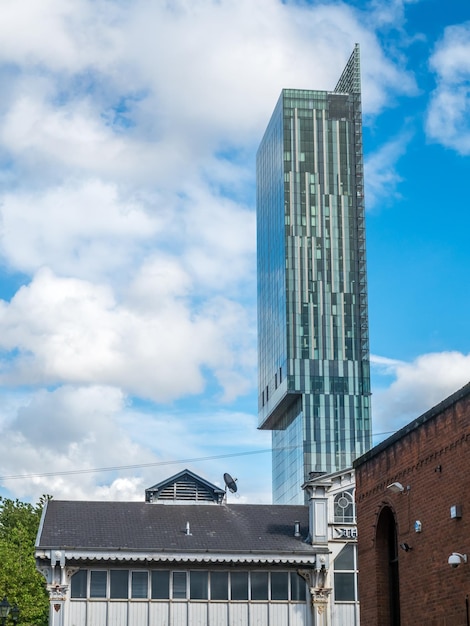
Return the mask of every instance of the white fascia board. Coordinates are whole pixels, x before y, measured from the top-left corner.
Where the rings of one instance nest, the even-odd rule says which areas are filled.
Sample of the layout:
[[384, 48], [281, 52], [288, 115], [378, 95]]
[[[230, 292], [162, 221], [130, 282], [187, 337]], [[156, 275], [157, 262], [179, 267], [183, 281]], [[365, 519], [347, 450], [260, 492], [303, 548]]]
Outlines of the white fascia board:
[[[109, 562], [124, 561], [128, 562], [191, 563], [239, 563], [243, 564], [258, 563], [262, 564], [311, 565], [315, 563], [316, 552], [324, 551], [318, 550], [309, 554], [300, 555], [284, 554], [223, 553], [206, 553], [192, 554], [177, 552], [167, 552], [163, 553], [126, 551], [122, 550], [116, 551], [86, 551], [65, 549], [66, 561]], [[35, 552], [37, 558], [50, 558], [50, 551], [39, 551]]]

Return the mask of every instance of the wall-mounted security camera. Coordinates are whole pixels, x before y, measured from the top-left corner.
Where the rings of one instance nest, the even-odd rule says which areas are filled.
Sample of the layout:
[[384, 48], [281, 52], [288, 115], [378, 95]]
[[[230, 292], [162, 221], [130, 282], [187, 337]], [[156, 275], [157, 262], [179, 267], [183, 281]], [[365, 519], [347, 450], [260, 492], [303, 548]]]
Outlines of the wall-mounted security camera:
[[407, 543], [400, 543], [399, 545], [401, 549], [407, 552], [412, 550], [412, 547]]
[[465, 563], [467, 563], [467, 555], [465, 554], [458, 553], [454, 552], [449, 556], [448, 561], [449, 565], [453, 568], [457, 568], [460, 564]]

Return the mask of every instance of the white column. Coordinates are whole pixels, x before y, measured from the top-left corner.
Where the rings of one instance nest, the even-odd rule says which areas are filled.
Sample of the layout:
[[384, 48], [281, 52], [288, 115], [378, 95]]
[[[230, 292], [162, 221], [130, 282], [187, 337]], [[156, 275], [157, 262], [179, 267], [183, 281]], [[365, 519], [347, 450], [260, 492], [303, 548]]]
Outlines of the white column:
[[50, 609], [49, 612], [49, 626], [68, 626], [68, 605], [70, 585], [70, 580], [72, 576], [78, 569], [77, 567], [65, 567], [65, 551], [61, 550], [51, 550], [50, 555], [50, 565], [43, 565], [37, 568], [42, 573], [46, 580], [46, 588], [49, 594]]

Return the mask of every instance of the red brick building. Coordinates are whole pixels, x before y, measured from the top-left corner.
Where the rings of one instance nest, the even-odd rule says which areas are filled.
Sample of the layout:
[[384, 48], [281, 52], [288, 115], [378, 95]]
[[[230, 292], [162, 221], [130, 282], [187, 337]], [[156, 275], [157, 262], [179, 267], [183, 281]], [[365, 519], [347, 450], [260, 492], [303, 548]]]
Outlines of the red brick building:
[[[361, 610], [361, 623], [365, 626], [469, 626], [470, 568], [470, 383], [355, 461], [358, 539], [359, 595]], [[454, 554], [452, 561], [460, 565], [452, 567], [448, 559]]]

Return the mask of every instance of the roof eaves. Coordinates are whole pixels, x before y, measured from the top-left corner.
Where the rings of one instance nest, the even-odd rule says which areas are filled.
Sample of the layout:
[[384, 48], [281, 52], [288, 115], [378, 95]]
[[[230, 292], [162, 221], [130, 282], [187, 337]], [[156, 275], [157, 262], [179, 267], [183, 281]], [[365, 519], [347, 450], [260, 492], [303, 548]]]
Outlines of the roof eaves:
[[[158, 552], [160, 553], [141, 551], [109, 551], [77, 550], [65, 548], [65, 557], [67, 561], [96, 562], [149, 562], [172, 563], [261, 563], [284, 564], [304, 564], [313, 562], [316, 554], [329, 553], [328, 548], [323, 546], [296, 554], [289, 552], [232, 552], [228, 553], [216, 552], [212, 553], [204, 552]], [[50, 550], [37, 550], [35, 555], [38, 560], [50, 560]]]

